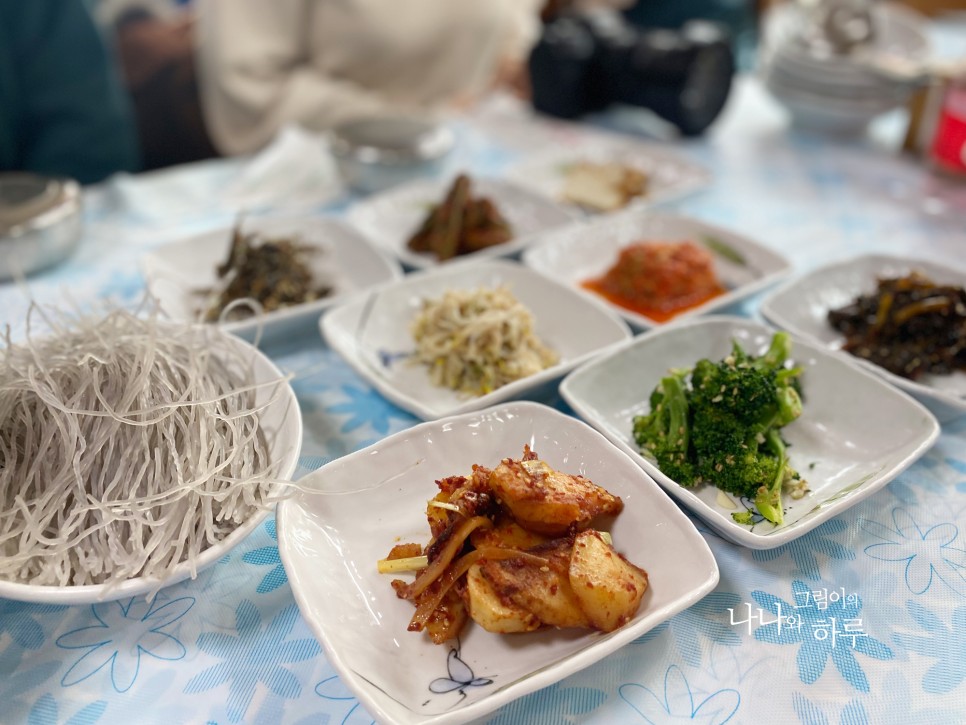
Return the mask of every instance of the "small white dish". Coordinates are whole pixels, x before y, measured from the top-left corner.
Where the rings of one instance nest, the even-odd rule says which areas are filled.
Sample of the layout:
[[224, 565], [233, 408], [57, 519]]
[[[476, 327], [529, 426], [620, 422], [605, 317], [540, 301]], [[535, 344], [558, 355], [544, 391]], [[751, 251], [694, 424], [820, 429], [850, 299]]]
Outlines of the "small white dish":
[[[229, 370], [240, 373], [251, 369], [254, 384], [263, 384], [255, 390], [255, 406], [265, 405], [259, 416], [260, 426], [267, 442], [270, 459], [275, 464], [276, 478], [281, 481], [290, 480], [297, 466], [302, 440], [302, 418], [298, 401], [292, 388], [276, 365], [257, 348], [231, 334], [219, 334], [211, 338], [212, 349], [226, 363]], [[162, 580], [144, 577], [132, 578], [113, 585], [54, 586], [21, 584], [0, 580], [0, 597], [27, 602], [76, 605], [123, 599], [147, 594], [192, 577], [192, 567], [187, 561], [175, 567], [171, 575]], [[202, 552], [194, 563], [194, 571], [200, 571], [215, 563], [241, 542], [263, 522], [272, 509], [255, 510], [247, 520], [221, 541]], [[276, 385], [263, 385], [277, 380]]]
[[506, 242], [441, 263], [434, 254], [410, 251], [406, 243], [419, 227], [432, 207], [444, 199], [453, 180], [417, 180], [397, 187], [359, 202], [348, 210], [347, 219], [380, 249], [398, 259], [404, 264], [415, 269], [428, 268], [470, 259], [480, 259], [514, 255], [526, 247], [537, 233], [575, 221], [575, 216], [570, 210], [534, 192], [505, 180], [483, 177], [471, 176], [471, 193], [473, 197], [488, 196], [512, 228], [513, 238]]
[[[416, 426], [333, 462], [302, 479], [299, 492], [278, 505], [278, 549], [302, 615], [321, 643], [331, 664], [377, 722], [401, 725], [464, 723], [589, 666], [700, 600], [715, 587], [720, 575], [711, 551], [692, 523], [637, 465], [583, 422], [537, 403], [515, 402], [482, 411]], [[496, 635], [469, 621], [457, 642], [434, 646], [425, 634], [406, 631], [414, 607], [396, 596], [389, 582], [395, 577], [377, 573], [376, 564], [399, 541], [428, 542], [425, 502], [438, 492], [434, 480], [470, 471], [473, 464], [494, 466], [504, 457], [520, 457], [525, 442], [545, 461], [564, 472], [579, 472], [623, 499], [624, 507], [610, 528], [617, 549], [648, 572], [650, 585], [635, 618], [609, 635], [585, 630], [546, 630], [516, 635]]]
[[[323, 337], [353, 368], [385, 397], [400, 407], [425, 420], [479, 409], [522, 395], [553, 381], [607, 347], [629, 338], [631, 334], [627, 324], [604, 305], [561, 284], [537, 274], [521, 265], [503, 259], [440, 266], [435, 269], [408, 275], [401, 280], [359, 297], [333, 310], [320, 321]], [[411, 363], [407, 356], [415, 349], [409, 326], [426, 299], [440, 298], [446, 290], [467, 290], [504, 285], [533, 314], [536, 336], [558, 354], [559, 362], [535, 375], [514, 381], [482, 396], [474, 397], [433, 384], [425, 366]]]
[[524, 263], [539, 273], [562, 282], [602, 300], [635, 327], [645, 329], [664, 324], [642, 314], [613, 303], [581, 286], [587, 280], [600, 277], [617, 262], [620, 251], [632, 243], [642, 241], [662, 241], [669, 242], [690, 241], [708, 249], [714, 257], [717, 277], [727, 291], [723, 294], [695, 307], [676, 314], [671, 322], [721, 309], [747, 298], [776, 281], [788, 272], [791, 264], [783, 256], [744, 236], [693, 218], [638, 209], [622, 214], [594, 219], [581, 226], [552, 231], [541, 235], [523, 255]]
[[[769, 294], [762, 302], [760, 309], [762, 315], [771, 323], [832, 350], [839, 350], [844, 343], [844, 336], [827, 322], [828, 311], [847, 305], [860, 295], [874, 292], [878, 278], [905, 276], [917, 269], [936, 282], [966, 287], [966, 271], [944, 262], [871, 254], [832, 263], [789, 281]], [[943, 420], [966, 413], [966, 372], [958, 372], [947, 375], [926, 375], [919, 382], [904, 378], [866, 360], [850, 356], [852, 360], [881, 376], [897, 387], [913, 395], [926, 404]]]
[[686, 489], [661, 472], [653, 461], [641, 454], [632, 434], [633, 417], [649, 412], [649, 395], [670, 368], [690, 368], [700, 359], [723, 360], [736, 339], [748, 353], [760, 354], [766, 350], [775, 330], [750, 320], [735, 317], [715, 316], [686, 321], [647, 333], [574, 371], [560, 384], [561, 395], [582, 417], [632, 457], [672, 495], [695, 512], [726, 539], [751, 548], [768, 549], [788, 543], [879, 490], [926, 451], [939, 436], [939, 423], [924, 406], [848, 360], [847, 356], [794, 337], [791, 360], [805, 369], [801, 378], [804, 406], [800, 418], [780, 430], [789, 447], [790, 463], [808, 483], [810, 492], [798, 501], [784, 495], [784, 525], [777, 527], [765, 520], [752, 526], [737, 524], [730, 515], [744, 508], [737, 499], [709, 485]]
[[[705, 168], [657, 144], [651, 144], [616, 135], [596, 133], [576, 135], [565, 144], [551, 150], [533, 153], [508, 169], [507, 177], [552, 199], [565, 203], [563, 195], [568, 169], [580, 162], [604, 164], [617, 163], [628, 166], [645, 174], [649, 180], [645, 194], [633, 198], [619, 211], [678, 200], [705, 187], [710, 183], [711, 175]], [[573, 206], [584, 211], [583, 207]]]
[[[250, 339], [258, 332], [269, 333], [274, 329], [303, 323], [308, 319], [316, 319], [322, 311], [344, 300], [352, 294], [401, 277], [402, 273], [398, 263], [379, 252], [358, 232], [339, 220], [321, 217], [263, 218], [244, 219], [243, 230], [272, 238], [298, 238], [302, 244], [317, 251], [306, 256], [316, 280], [333, 285], [333, 292], [325, 298], [222, 324], [225, 330]], [[218, 286], [216, 267], [226, 261], [232, 240], [233, 228], [225, 228], [166, 244], [144, 255], [141, 262], [148, 287], [163, 311], [172, 319], [182, 321], [198, 321], [208, 298], [205, 292]]]

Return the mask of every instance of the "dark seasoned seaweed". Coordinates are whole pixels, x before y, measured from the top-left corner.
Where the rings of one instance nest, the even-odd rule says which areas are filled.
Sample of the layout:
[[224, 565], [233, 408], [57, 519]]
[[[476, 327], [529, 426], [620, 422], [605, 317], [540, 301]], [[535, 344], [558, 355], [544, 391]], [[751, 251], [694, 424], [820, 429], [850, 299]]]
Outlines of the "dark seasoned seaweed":
[[914, 272], [904, 277], [879, 279], [875, 293], [860, 296], [842, 308], [829, 310], [828, 323], [847, 337], [843, 349], [911, 380], [916, 380], [925, 374], [939, 375], [966, 370], [966, 291], [961, 287], [936, 284], [920, 273]]

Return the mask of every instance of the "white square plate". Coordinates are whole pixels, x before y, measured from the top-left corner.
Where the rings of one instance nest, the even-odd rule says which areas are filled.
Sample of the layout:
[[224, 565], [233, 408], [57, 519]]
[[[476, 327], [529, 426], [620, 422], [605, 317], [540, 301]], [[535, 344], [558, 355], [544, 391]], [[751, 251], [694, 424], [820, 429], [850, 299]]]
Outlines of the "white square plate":
[[[308, 318], [317, 319], [322, 311], [338, 303], [353, 293], [399, 278], [402, 273], [398, 263], [377, 251], [362, 235], [344, 223], [332, 218], [313, 217], [269, 218], [247, 218], [242, 225], [245, 232], [254, 232], [270, 237], [299, 238], [302, 243], [318, 251], [307, 258], [316, 278], [331, 283], [335, 290], [326, 298], [223, 324], [223, 329], [250, 338], [258, 329], [267, 332], [276, 327], [304, 322]], [[166, 244], [146, 254], [141, 261], [148, 287], [165, 313], [174, 320], [193, 321], [198, 319], [207, 298], [198, 291], [213, 289], [218, 282], [216, 269], [227, 257], [232, 239], [232, 228], [226, 228]]]
[[[829, 310], [847, 305], [860, 295], [874, 292], [878, 278], [905, 276], [915, 270], [920, 271], [936, 282], [966, 287], [966, 271], [938, 261], [919, 260], [883, 255], [864, 255], [828, 265], [788, 282], [768, 295], [762, 302], [760, 313], [772, 324], [833, 350], [840, 350], [845, 338], [826, 321]], [[926, 375], [919, 381], [913, 381], [893, 373], [875, 364], [854, 356], [854, 361], [879, 375], [897, 387], [913, 395], [925, 403], [942, 419], [966, 413], [966, 372], [956, 372], [949, 375]]]
[[[464, 723], [585, 668], [693, 604], [714, 588], [720, 575], [710, 550], [691, 522], [638, 466], [583, 422], [537, 403], [518, 402], [410, 428], [324, 466], [300, 481], [306, 489], [327, 492], [319, 495], [303, 490], [277, 507], [279, 551], [301, 613], [324, 647], [330, 662], [378, 723]], [[565, 472], [581, 473], [623, 499], [624, 507], [610, 528], [617, 549], [648, 572], [650, 585], [635, 618], [613, 633], [552, 629], [517, 635], [492, 635], [470, 621], [457, 644], [433, 645], [425, 634], [406, 631], [414, 607], [396, 596], [389, 583], [394, 576], [377, 573], [376, 565], [398, 541], [429, 542], [424, 503], [438, 493], [434, 480], [470, 471], [474, 462], [493, 467], [504, 457], [518, 458], [527, 442], [546, 462]], [[430, 686], [438, 678], [453, 685], [440, 695]]]
[[[788, 272], [790, 264], [783, 256], [746, 237], [698, 220], [678, 215], [660, 214], [646, 210], [633, 210], [619, 215], [596, 218], [579, 227], [570, 227], [543, 233], [523, 255], [524, 263], [540, 273], [565, 283], [588, 294], [597, 295], [583, 288], [580, 283], [601, 276], [614, 265], [623, 247], [639, 241], [692, 242], [705, 247], [714, 255], [716, 277], [728, 291], [696, 307], [680, 312], [671, 319], [675, 321], [721, 309], [744, 299], [776, 281]], [[600, 297], [608, 305], [635, 327], [644, 329], [663, 324], [647, 316], [620, 306]]]
[[576, 133], [554, 149], [535, 153], [526, 157], [506, 172], [509, 179], [563, 203], [563, 194], [568, 168], [580, 162], [624, 164], [646, 174], [649, 179], [646, 193], [629, 201], [621, 210], [651, 206], [680, 199], [710, 184], [711, 174], [703, 167], [657, 144], [641, 142], [625, 136], [596, 133]]
[[641, 454], [632, 434], [633, 417], [649, 412], [649, 395], [670, 368], [690, 368], [700, 359], [722, 360], [731, 350], [733, 339], [752, 355], [764, 353], [775, 331], [751, 320], [724, 316], [694, 319], [647, 333], [571, 373], [561, 384], [560, 393], [576, 412], [631, 456], [669, 492], [695, 512], [724, 537], [736, 543], [758, 549], [774, 548], [793, 540], [880, 489], [925, 452], [939, 436], [939, 423], [923, 405], [851, 362], [846, 355], [794, 338], [791, 357], [795, 364], [802, 366], [803, 411], [799, 419], [780, 430], [789, 445], [789, 461], [808, 483], [811, 492], [798, 501], [784, 495], [784, 524], [778, 528], [766, 520], [749, 527], [735, 522], [730, 514], [744, 509], [735, 498], [707, 485], [686, 489], [662, 473], [653, 461]]
[[[515, 263], [503, 259], [441, 266], [432, 270], [411, 274], [366, 296], [359, 297], [331, 311], [320, 322], [324, 338], [354, 369], [390, 401], [425, 420], [478, 409], [516, 397], [554, 380], [607, 347], [631, 337], [627, 324], [601, 303]], [[409, 326], [426, 298], [440, 298], [446, 290], [467, 290], [504, 285], [533, 314], [536, 336], [559, 355], [558, 363], [534, 375], [514, 381], [482, 396], [474, 397], [433, 384], [425, 366], [409, 362], [407, 355], [415, 349]]]
[[[453, 181], [449, 180], [418, 180], [395, 188], [357, 203], [348, 212], [348, 220], [378, 247], [413, 268], [435, 267], [441, 264], [434, 254], [414, 252], [407, 247], [407, 241], [419, 227], [433, 205], [442, 201]], [[472, 196], [488, 196], [510, 225], [514, 236], [507, 242], [449, 260], [443, 264], [465, 260], [509, 256], [522, 251], [536, 233], [574, 222], [576, 218], [573, 212], [539, 194], [504, 180], [472, 176], [471, 181]]]

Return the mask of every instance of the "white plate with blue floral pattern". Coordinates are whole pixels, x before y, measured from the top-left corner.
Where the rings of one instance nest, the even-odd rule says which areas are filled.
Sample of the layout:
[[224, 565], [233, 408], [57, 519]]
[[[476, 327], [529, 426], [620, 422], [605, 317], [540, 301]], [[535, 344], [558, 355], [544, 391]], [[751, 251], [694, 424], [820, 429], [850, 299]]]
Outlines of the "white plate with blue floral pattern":
[[[716, 584], [720, 574], [709, 548], [692, 523], [637, 464], [582, 421], [538, 403], [517, 402], [416, 426], [331, 463], [302, 479], [299, 492], [279, 505], [277, 514], [279, 551], [301, 613], [323, 645], [330, 663], [377, 722], [403, 725], [464, 723], [591, 665], [703, 598]], [[376, 564], [398, 541], [428, 542], [425, 502], [438, 492], [435, 479], [468, 472], [475, 463], [494, 467], [503, 457], [519, 457], [527, 443], [549, 464], [565, 472], [580, 473], [622, 498], [625, 507], [609, 527], [617, 549], [649, 573], [650, 586], [635, 617], [620, 629], [607, 634], [582, 630], [543, 630], [519, 635], [496, 635], [468, 622], [458, 641], [435, 646], [424, 633], [406, 631], [414, 607], [396, 596], [390, 584], [395, 575], [378, 574]]]
[[729, 541], [752, 548], [769, 549], [788, 543], [882, 488], [930, 448], [940, 433], [938, 421], [923, 405], [852, 362], [848, 356], [793, 337], [792, 362], [804, 368], [801, 378], [803, 411], [799, 418], [780, 430], [787, 443], [790, 463], [807, 482], [810, 492], [798, 500], [784, 495], [784, 523], [778, 527], [756, 515], [754, 525], [737, 524], [731, 514], [753, 509], [753, 504], [706, 484], [687, 489], [663, 473], [653, 460], [642, 454], [632, 435], [634, 417], [649, 412], [649, 395], [669, 369], [690, 368], [700, 359], [722, 360], [729, 354], [736, 339], [747, 352], [757, 355], [765, 352], [775, 331], [759, 323], [738, 317], [712, 316], [684, 321], [647, 333], [572, 372], [561, 384], [560, 393], [579, 415], [637, 461], [663, 487]]
[[[446, 265], [410, 274], [400, 280], [353, 299], [321, 317], [320, 325], [324, 338], [352, 367], [387, 399], [424, 420], [480, 409], [498, 402], [527, 395], [553, 384], [567, 372], [610, 346], [626, 340], [631, 334], [627, 324], [604, 304], [513, 262], [505, 260], [480, 260]], [[534, 334], [559, 357], [556, 363], [532, 375], [515, 380], [482, 395], [476, 396], [434, 384], [427, 365], [415, 364], [412, 357], [415, 346], [409, 327], [427, 299], [439, 299], [447, 290], [467, 290], [505, 286], [533, 316]]]

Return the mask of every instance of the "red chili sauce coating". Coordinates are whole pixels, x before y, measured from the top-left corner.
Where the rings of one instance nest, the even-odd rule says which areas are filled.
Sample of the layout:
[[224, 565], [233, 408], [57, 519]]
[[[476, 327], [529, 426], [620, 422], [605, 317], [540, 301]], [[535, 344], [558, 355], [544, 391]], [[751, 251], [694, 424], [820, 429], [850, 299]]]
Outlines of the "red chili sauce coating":
[[600, 278], [583, 281], [582, 286], [600, 295], [617, 305], [645, 316], [657, 322], [665, 322], [681, 312], [696, 307], [726, 291], [715, 275], [712, 255], [705, 249], [691, 242], [638, 242], [621, 249], [617, 262]]

